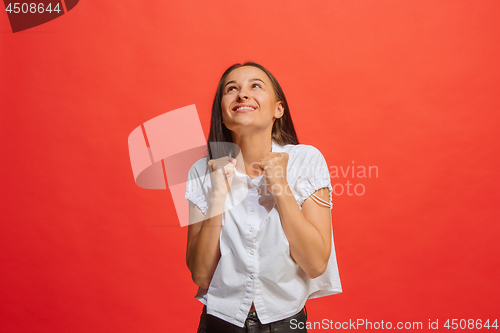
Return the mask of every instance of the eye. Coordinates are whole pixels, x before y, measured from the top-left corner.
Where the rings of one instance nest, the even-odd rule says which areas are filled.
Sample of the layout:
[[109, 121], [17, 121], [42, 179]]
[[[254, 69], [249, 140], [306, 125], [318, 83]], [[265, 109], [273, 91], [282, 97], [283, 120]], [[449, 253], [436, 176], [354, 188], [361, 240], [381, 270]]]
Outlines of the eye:
[[235, 86], [231, 86], [227, 88], [226, 92], [229, 92], [233, 90], [233, 89], [237, 89], [236, 88]]
[[252, 88], [257, 87], [261, 88], [261, 85], [257, 83], [253, 83], [255, 84], [252, 84]]

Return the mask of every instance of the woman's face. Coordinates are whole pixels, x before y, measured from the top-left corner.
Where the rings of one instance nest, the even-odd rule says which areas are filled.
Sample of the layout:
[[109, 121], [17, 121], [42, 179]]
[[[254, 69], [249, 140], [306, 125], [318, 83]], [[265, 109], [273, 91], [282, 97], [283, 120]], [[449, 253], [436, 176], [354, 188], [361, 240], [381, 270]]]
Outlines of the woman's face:
[[244, 134], [253, 131], [259, 131], [267, 129], [271, 131], [275, 119], [280, 118], [283, 114], [283, 102], [277, 101], [274, 89], [270, 80], [264, 71], [252, 66], [243, 66], [232, 71], [227, 77], [224, 83], [221, 104], [223, 122], [230, 131]]

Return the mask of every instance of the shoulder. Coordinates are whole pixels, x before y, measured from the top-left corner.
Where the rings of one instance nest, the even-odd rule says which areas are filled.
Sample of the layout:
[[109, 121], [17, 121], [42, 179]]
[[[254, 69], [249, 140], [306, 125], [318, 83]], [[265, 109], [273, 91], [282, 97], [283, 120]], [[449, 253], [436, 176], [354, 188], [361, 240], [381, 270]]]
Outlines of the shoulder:
[[327, 166], [326, 160], [320, 150], [311, 145], [303, 144], [296, 145], [288, 145], [284, 146], [284, 150], [289, 154], [288, 165], [288, 169], [291, 181], [296, 177], [302, 177], [306, 175], [313, 177], [315, 173], [321, 172], [322, 173]]
[[189, 176], [192, 177], [199, 177], [205, 175], [207, 171], [207, 161], [206, 157], [203, 157], [194, 162], [191, 166], [189, 170]]
[[300, 144], [294, 145], [288, 144], [290, 145], [286, 145], [282, 148], [289, 154], [290, 160], [291, 158], [298, 159], [304, 161], [315, 157], [317, 158], [321, 156], [322, 158], [323, 156], [319, 149], [311, 145], [304, 144]]

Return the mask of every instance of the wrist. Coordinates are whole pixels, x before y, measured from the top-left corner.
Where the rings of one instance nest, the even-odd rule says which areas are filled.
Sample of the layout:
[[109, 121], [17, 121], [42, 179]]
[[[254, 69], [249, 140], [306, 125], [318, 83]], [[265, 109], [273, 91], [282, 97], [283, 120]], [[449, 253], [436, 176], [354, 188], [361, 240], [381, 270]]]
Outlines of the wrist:
[[207, 215], [210, 217], [216, 216], [222, 214], [224, 209], [225, 203], [226, 195], [222, 193], [212, 193], [209, 202], [209, 212], [211, 212]]
[[287, 182], [282, 183], [274, 184], [271, 187], [271, 192], [275, 198], [275, 200], [277, 200], [284, 197], [294, 196]]
[[215, 207], [219, 207], [222, 209], [224, 206], [226, 199], [227, 193], [212, 193], [209, 201], [210, 206]]

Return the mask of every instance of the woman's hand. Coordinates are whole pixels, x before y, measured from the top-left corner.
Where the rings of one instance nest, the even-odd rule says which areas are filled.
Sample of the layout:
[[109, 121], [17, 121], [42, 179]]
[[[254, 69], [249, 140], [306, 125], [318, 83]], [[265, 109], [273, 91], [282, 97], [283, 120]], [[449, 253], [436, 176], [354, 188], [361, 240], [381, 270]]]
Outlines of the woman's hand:
[[286, 190], [288, 184], [286, 177], [287, 167], [289, 155], [283, 152], [271, 152], [265, 156], [259, 163], [259, 167], [264, 170], [265, 175], [268, 188], [270, 192], [274, 195], [279, 194]]
[[227, 156], [217, 159], [213, 159], [209, 160], [208, 164], [212, 171], [210, 175], [212, 187], [212, 193], [220, 197], [225, 197], [227, 194], [232, 183], [234, 172], [234, 168], [236, 164], [236, 159]]

